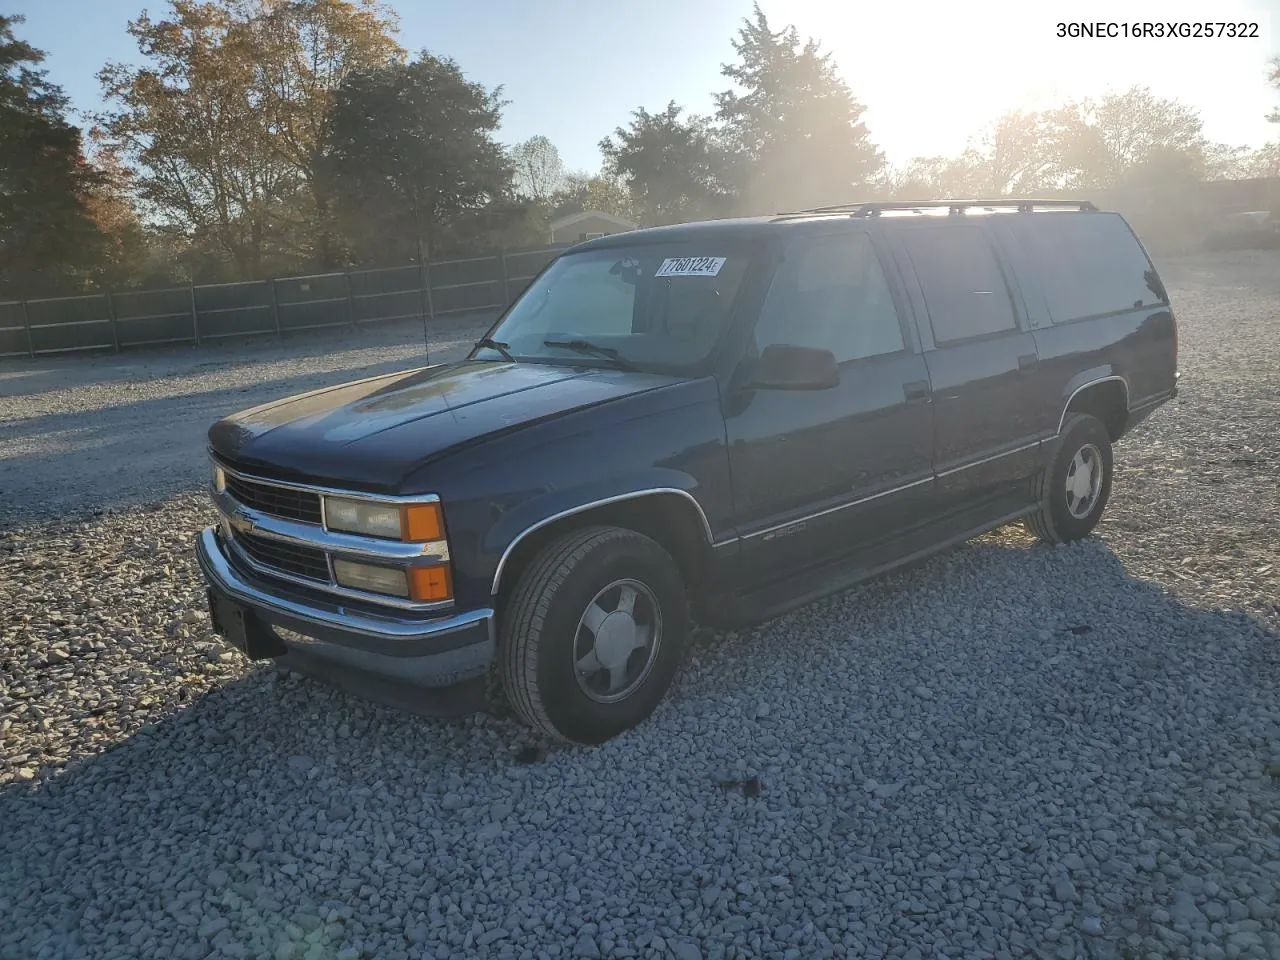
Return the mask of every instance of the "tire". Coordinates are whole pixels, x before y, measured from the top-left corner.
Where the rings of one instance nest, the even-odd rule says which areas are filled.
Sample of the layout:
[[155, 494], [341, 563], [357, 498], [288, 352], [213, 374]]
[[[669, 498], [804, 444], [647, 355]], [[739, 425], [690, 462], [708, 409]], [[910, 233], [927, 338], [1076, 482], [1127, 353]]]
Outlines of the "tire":
[[534, 729], [559, 740], [598, 745], [643, 722], [666, 694], [683, 655], [688, 629], [688, 598], [677, 563], [657, 542], [634, 531], [610, 527], [592, 527], [568, 533], [547, 545], [521, 573], [501, 619], [498, 660], [501, 680], [513, 710]]
[[[1108, 501], [1113, 479], [1113, 451], [1108, 431], [1100, 420], [1088, 414], [1070, 414], [1064, 425], [1061, 444], [1053, 462], [1042, 475], [1038, 509], [1023, 521], [1029, 532], [1044, 542], [1061, 543], [1082, 539], [1092, 532], [1100, 520]], [[1097, 486], [1080, 481], [1080, 466], [1091, 462], [1102, 471]], [[1082, 494], [1087, 487], [1092, 495]], [[1082, 459], [1076, 463], [1078, 453]]]

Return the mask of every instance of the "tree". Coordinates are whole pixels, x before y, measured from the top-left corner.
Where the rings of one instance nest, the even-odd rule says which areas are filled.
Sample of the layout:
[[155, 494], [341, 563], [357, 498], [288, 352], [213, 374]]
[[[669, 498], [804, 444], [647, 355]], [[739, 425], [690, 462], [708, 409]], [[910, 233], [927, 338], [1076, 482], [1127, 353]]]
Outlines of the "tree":
[[1065, 185], [1070, 188], [1110, 187], [1157, 172], [1168, 173], [1176, 169], [1182, 175], [1203, 176], [1206, 144], [1201, 132], [1202, 123], [1196, 110], [1177, 101], [1158, 98], [1146, 87], [1136, 86], [1124, 92], [1109, 94], [1096, 101], [1088, 100], [1066, 106], [1058, 112], [1060, 161], [1064, 169]]
[[40, 67], [45, 53], [14, 37], [13, 26], [22, 23], [24, 18], [0, 16], [0, 287], [7, 295], [53, 291], [79, 276], [82, 283], [101, 258], [104, 240], [90, 213], [88, 202], [101, 177], [85, 160], [80, 130], [65, 120], [67, 101], [60, 88], [48, 82]]
[[[152, 254], [150, 237], [131, 199], [132, 175], [110, 148], [100, 148], [92, 153], [92, 161], [97, 174], [84, 199], [86, 213], [102, 237], [99, 260], [91, 275], [100, 286], [120, 286], [134, 283], [149, 270]], [[91, 132], [91, 146], [97, 136]]]
[[1068, 176], [1064, 163], [1064, 153], [1068, 150], [1067, 121], [1075, 115], [1059, 110], [1039, 112], [1014, 111], [1000, 117], [980, 134], [956, 157], [918, 158], [895, 174], [895, 191], [901, 196], [905, 190], [918, 196], [920, 189], [937, 198], [1029, 196], [1060, 190]]
[[943, 156], [913, 157], [903, 165], [886, 168], [886, 176], [889, 194], [893, 199], [914, 200], [941, 199], [944, 192], [940, 186], [945, 171], [951, 161]]
[[423, 53], [414, 61], [350, 75], [339, 90], [329, 117], [328, 135], [329, 151], [324, 163], [324, 180], [360, 259], [387, 262], [436, 255], [458, 245], [468, 230], [501, 228], [502, 217], [524, 215], [511, 201], [513, 172], [504, 149], [494, 139], [504, 105], [500, 88], [491, 91], [465, 77], [455, 61]]
[[983, 191], [977, 186], [982, 176], [980, 169], [981, 158], [971, 149], [954, 158], [938, 156], [913, 158], [900, 168], [889, 172], [889, 192], [894, 199], [907, 200], [946, 199], [972, 197]]
[[1206, 178], [1213, 180], [1246, 178], [1251, 175], [1248, 171], [1250, 162], [1255, 153], [1245, 146], [1236, 146], [1220, 143], [1207, 145], [1204, 152], [1204, 171]]
[[335, 86], [353, 70], [382, 65], [399, 54], [389, 35], [395, 24], [368, 0], [171, 0], [168, 19], [154, 20], [144, 13], [128, 27], [148, 65], [139, 68], [109, 63], [99, 74], [106, 99], [116, 107], [99, 118], [105, 142], [136, 172], [135, 187], [150, 216], [224, 258], [236, 278], [255, 278], [277, 269], [330, 264], [333, 258], [324, 224], [326, 202], [317, 194], [315, 169], [324, 151], [325, 118]]
[[838, 75], [830, 58], [812, 38], [802, 45], [794, 25], [774, 32], [757, 4], [752, 19], [746, 19], [733, 45], [739, 61], [722, 66], [722, 73], [739, 88], [717, 94], [718, 116], [733, 161], [733, 183], [744, 211], [752, 212], [791, 209], [857, 199], [879, 175], [885, 163], [861, 119], [865, 109]]
[[965, 153], [967, 172], [974, 193], [995, 197], [1008, 196], [1029, 196], [1059, 187], [1063, 176], [1061, 157], [1062, 132], [1060, 120], [1054, 111], [1042, 113], [1015, 111], [998, 118], [980, 138], [975, 148]]
[[300, 255], [322, 270], [339, 265], [341, 240], [334, 236], [329, 199], [317, 174], [317, 166], [326, 152], [327, 118], [336, 91], [351, 72], [376, 69], [403, 59], [405, 51], [392, 39], [397, 27], [396, 16], [375, 0], [257, 0], [248, 19], [255, 49], [255, 92], [275, 150], [298, 174], [308, 196], [302, 212], [303, 223], [311, 228], [298, 237]]
[[169, 20], [154, 21], [145, 12], [127, 28], [150, 65], [138, 69], [110, 63], [99, 74], [105, 98], [119, 108], [99, 117], [105, 145], [118, 152], [136, 172], [135, 188], [148, 213], [162, 224], [187, 234], [195, 246], [206, 246], [229, 261], [232, 278], [247, 279], [263, 275], [263, 260], [276, 232], [282, 201], [300, 187], [297, 173], [274, 143], [255, 94], [256, 50], [249, 27], [227, 3], [173, 0]]
[[1239, 171], [1242, 176], [1251, 178], [1280, 177], [1280, 141], [1273, 141], [1248, 154], [1241, 162]]
[[584, 172], [572, 172], [564, 176], [560, 189], [551, 196], [551, 215], [556, 218], [588, 210], [594, 210], [634, 220], [637, 216], [626, 184], [619, 178], [607, 172], [591, 175]]
[[[1269, 63], [1270, 73], [1269, 71], [1268, 81], [1270, 85], [1280, 91], [1280, 57], [1275, 57]], [[1276, 108], [1267, 116], [1267, 120], [1274, 123], [1280, 123], [1280, 108]]]
[[619, 127], [600, 143], [607, 173], [625, 183], [640, 219], [646, 225], [666, 224], [713, 215], [726, 209], [727, 194], [723, 184], [723, 156], [716, 147], [712, 133], [705, 118], [694, 116], [681, 120], [682, 108], [672, 100], [661, 113], [650, 113], [641, 107], [634, 111], [628, 128]]
[[557, 149], [547, 137], [538, 135], [515, 145], [511, 151], [511, 161], [515, 176], [516, 189], [519, 194], [541, 203], [548, 201], [564, 182], [564, 166]]

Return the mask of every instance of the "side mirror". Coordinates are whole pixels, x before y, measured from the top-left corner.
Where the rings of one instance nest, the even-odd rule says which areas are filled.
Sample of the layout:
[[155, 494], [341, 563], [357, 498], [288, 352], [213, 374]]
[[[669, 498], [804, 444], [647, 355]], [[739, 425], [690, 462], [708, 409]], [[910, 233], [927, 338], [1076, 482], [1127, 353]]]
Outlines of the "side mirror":
[[753, 365], [749, 382], [751, 387], [758, 389], [793, 390], [821, 390], [837, 386], [840, 381], [840, 373], [834, 354], [829, 350], [784, 344], [772, 344], [765, 347]]

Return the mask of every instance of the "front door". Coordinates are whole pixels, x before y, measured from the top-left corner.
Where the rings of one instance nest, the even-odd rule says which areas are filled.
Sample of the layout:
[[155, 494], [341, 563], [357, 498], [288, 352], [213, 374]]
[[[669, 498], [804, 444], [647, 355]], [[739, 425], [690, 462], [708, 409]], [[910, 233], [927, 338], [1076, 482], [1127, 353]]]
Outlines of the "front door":
[[742, 542], [743, 575], [751, 582], [774, 579], [851, 554], [918, 520], [931, 503], [933, 426], [927, 367], [908, 326], [902, 323], [895, 288], [864, 225], [851, 223], [838, 232], [797, 238], [785, 251], [760, 312], [748, 356], [756, 356], [769, 344], [787, 344], [831, 350], [839, 365], [840, 383], [831, 389], [795, 391], [745, 388], [726, 393], [725, 406], [736, 519]]

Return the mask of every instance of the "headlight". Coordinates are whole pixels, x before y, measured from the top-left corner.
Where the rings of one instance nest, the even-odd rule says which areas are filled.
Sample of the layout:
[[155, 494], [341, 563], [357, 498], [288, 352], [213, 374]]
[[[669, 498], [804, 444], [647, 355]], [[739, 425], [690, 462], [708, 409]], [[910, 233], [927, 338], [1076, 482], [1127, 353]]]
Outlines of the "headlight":
[[400, 540], [401, 536], [401, 512], [398, 506], [359, 500], [326, 497], [324, 502], [326, 523], [330, 529], [347, 532]]
[[399, 506], [363, 500], [326, 496], [324, 502], [326, 523], [329, 529], [338, 531], [409, 542], [425, 542], [443, 539], [443, 520], [439, 504], [434, 502]]
[[219, 466], [213, 463], [212, 468], [212, 477], [211, 479], [213, 490], [219, 494], [225, 490], [225, 471]]

